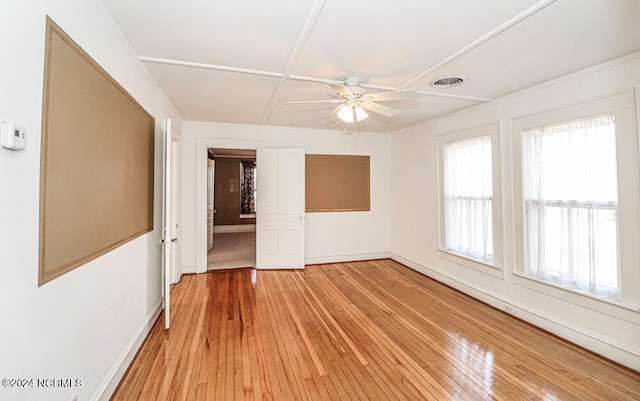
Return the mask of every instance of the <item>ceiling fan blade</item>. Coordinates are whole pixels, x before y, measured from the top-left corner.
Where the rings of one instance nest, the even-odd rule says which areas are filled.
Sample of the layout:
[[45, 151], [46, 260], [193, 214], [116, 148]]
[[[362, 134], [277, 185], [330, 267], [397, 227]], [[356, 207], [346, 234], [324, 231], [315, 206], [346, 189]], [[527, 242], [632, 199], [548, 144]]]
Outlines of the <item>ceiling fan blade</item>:
[[337, 99], [326, 99], [324, 100], [316, 100], [296, 101], [289, 101], [283, 103], [285, 104], [300, 104], [321, 103], [341, 103], [344, 101]]
[[385, 92], [373, 93], [365, 95], [367, 99], [369, 98], [373, 101], [382, 101], [405, 100], [410, 100], [418, 98], [418, 92], [415, 90], [400, 90], [402, 91]]
[[329, 82], [328, 85], [341, 95], [345, 97], [349, 97], [353, 95], [351, 91], [346, 87], [342, 85], [330, 84]]
[[370, 111], [390, 118], [396, 116], [399, 111], [390, 107], [379, 104], [372, 102], [367, 102], [365, 103], [361, 103], [360, 106], [365, 109]]

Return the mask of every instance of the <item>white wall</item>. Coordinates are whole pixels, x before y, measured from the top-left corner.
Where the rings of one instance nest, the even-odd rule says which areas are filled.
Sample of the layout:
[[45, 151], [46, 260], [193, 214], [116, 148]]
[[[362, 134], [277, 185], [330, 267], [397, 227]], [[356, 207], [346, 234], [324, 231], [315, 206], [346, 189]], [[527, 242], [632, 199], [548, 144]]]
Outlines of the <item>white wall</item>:
[[[108, 16], [100, 2], [92, 0], [3, 0], [0, 5], [0, 119], [25, 125], [28, 134], [26, 151], [16, 153], [0, 149], [0, 314], [0, 378], [81, 379], [81, 388], [33, 388], [11, 389], [0, 387], [0, 400], [68, 400], [76, 392], [80, 401], [110, 397], [109, 392], [117, 382], [117, 370], [129, 351], [135, 351], [135, 342], [158, 310], [161, 300], [160, 248], [157, 244], [160, 235], [161, 133], [163, 118], [170, 115], [180, 127], [180, 119]], [[38, 248], [40, 148], [45, 22], [47, 14], [77, 42], [127, 90], [156, 120], [156, 161], [154, 230], [63, 276], [38, 288]]]
[[[491, 104], [486, 104], [419, 126], [394, 134], [391, 141], [391, 250], [393, 258], [425, 274], [444, 282], [503, 310], [512, 310], [515, 315], [630, 367], [640, 371], [640, 315], [638, 311], [596, 300], [542, 284], [525, 284], [527, 280], [514, 275], [514, 234], [518, 229], [513, 220], [513, 180], [510, 168], [510, 155], [508, 151], [502, 153], [503, 236], [505, 240], [504, 273], [496, 277], [445, 259], [439, 252], [438, 209], [437, 135], [494, 123], [501, 123], [504, 145], [509, 146], [509, 121], [519, 117], [581, 103], [640, 87], [640, 54], [636, 54], [512, 95]], [[636, 261], [636, 268], [640, 269], [640, 262]], [[636, 104], [636, 116], [640, 115]]]
[[307, 154], [338, 154], [369, 155], [371, 166], [371, 212], [306, 213], [306, 264], [387, 257], [389, 249], [389, 156], [390, 136], [386, 134], [362, 133], [359, 137], [345, 135], [340, 132], [291, 128], [191, 122], [185, 122], [183, 131], [182, 200], [182, 246], [181, 251], [183, 272], [201, 271], [206, 264], [205, 203], [206, 184], [204, 177], [207, 147], [238, 148], [279, 147], [304, 148]]

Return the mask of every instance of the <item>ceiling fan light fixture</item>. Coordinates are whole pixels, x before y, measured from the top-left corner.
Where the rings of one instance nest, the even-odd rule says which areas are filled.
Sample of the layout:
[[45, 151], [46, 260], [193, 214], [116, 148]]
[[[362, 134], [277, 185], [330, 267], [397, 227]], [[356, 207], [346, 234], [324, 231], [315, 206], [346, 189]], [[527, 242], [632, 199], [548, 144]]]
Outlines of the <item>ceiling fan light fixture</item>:
[[337, 116], [343, 121], [347, 123], [354, 123], [354, 109], [355, 111], [355, 115], [357, 123], [364, 120], [369, 116], [364, 109], [360, 106], [350, 106], [346, 104], [341, 107], [337, 113]]

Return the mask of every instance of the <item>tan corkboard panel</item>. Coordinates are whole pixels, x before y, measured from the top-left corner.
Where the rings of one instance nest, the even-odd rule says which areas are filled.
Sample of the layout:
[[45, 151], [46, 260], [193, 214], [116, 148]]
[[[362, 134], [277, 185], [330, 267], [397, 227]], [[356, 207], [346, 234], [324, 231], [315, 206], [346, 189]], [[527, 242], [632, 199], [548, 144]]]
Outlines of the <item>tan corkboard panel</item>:
[[313, 155], [307, 154], [305, 161], [305, 171], [306, 181], [305, 185], [306, 207], [306, 212], [333, 212], [356, 211], [370, 211], [370, 156], [334, 155]]
[[154, 130], [156, 121], [134, 99], [49, 18], [47, 17], [44, 78], [40, 192], [39, 286], [44, 284], [88, 262], [153, 229]]

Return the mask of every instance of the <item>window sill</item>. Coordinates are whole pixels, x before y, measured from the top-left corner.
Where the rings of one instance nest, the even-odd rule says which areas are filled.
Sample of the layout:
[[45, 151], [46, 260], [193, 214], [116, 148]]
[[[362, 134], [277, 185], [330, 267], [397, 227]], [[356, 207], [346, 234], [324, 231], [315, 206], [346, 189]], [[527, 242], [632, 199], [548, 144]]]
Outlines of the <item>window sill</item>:
[[465, 255], [459, 254], [449, 250], [441, 248], [439, 248], [439, 257], [446, 260], [457, 264], [464, 267], [469, 268], [504, 280], [504, 273], [502, 269], [499, 265], [481, 261], [472, 258]]
[[[519, 272], [513, 272], [515, 279], [514, 283], [519, 286], [582, 306], [586, 306], [584, 303], [576, 302], [570, 298], [576, 298], [587, 299], [596, 303], [607, 304], [619, 308], [634, 312], [640, 312], [640, 306], [613, 299], [598, 296], [588, 292], [568, 287], [531, 277]], [[569, 296], [562, 296], [564, 294]]]

